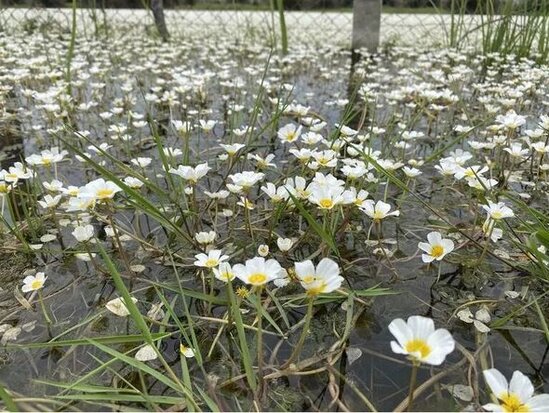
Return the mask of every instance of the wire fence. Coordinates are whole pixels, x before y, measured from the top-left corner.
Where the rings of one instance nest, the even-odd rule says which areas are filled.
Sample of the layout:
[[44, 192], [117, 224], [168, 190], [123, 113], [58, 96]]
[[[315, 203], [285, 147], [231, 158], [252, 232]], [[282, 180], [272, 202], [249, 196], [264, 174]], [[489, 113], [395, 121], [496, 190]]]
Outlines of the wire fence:
[[[224, 36], [239, 41], [250, 39], [268, 42], [275, 41], [280, 36], [278, 11], [272, 9], [270, 0], [257, 0], [253, 3], [239, 4], [227, 4], [204, 2], [189, 4], [189, 0], [164, 0], [167, 29], [172, 36], [183, 39], [205, 36]], [[292, 3], [292, 8], [286, 5], [285, 18], [290, 43], [307, 43], [312, 46], [329, 45], [348, 47], [351, 41], [353, 16], [351, 4], [332, 2], [328, 7], [301, 0], [305, 3]], [[79, 7], [76, 11], [76, 20], [78, 35], [87, 37], [100, 36], [136, 36], [155, 35], [156, 31], [151, 10], [145, 7], [125, 8], [104, 7], [99, 1], [90, 0], [87, 7]], [[0, 31], [49, 32], [70, 32], [72, 23], [72, 9], [67, 7], [47, 7], [7, 0], [0, 0]], [[387, 42], [406, 45], [429, 44], [440, 42], [449, 23], [449, 16], [434, 14], [382, 14], [380, 31], [382, 44]], [[109, 5], [116, 5], [117, 1], [109, 1]]]

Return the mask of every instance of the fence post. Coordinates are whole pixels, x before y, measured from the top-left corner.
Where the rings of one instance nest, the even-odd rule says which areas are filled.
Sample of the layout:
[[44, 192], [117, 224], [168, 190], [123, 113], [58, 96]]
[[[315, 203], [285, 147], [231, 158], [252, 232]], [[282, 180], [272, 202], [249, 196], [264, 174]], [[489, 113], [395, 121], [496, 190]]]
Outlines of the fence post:
[[353, 0], [353, 18], [352, 41], [352, 49], [355, 50], [362, 48], [366, 48], [370, 52], [375, 52], [379, 46], [380, 38], [380, 30], [381, 16], [382, 0]]
[[151, 8], [156, 26], [159, 33], [163, 41], [165, 42], [169, 40], [169, 33], [166, 25], [163, 6], [163, 0], [151, 0]]

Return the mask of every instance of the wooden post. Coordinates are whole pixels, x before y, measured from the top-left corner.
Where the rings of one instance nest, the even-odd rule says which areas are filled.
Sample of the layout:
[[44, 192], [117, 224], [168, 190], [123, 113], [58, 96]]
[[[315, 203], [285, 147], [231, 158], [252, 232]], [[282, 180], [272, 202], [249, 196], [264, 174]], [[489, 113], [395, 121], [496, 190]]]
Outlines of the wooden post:
[[370, 52], [375, 52], [379, 46], [380, 38], [380, 28], [381, 16], [382, 0], [353, 0], [353, 18], [352, 41], [352, 49], [354, 50], [362, 48], [366, 48]]
[[163, 6], [163, 0], [151, 0], [151, 8], [156, 26], [159, 33], [163, 41], [165, 42], [169, 40], [169, 33], [166, 25]]

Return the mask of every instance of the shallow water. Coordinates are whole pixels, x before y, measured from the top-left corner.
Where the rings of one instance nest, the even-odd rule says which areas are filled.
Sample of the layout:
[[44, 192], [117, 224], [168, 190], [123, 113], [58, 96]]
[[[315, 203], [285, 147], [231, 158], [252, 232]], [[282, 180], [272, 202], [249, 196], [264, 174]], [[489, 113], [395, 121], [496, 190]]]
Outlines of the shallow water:
[[[251, 114], [229, 115], [224, 94], [245, 108], [254, 107], [255, 83], [270, 59], [266, 80], [275, 86], [266, 93], [280, 95], [279, 83], [294, 85], [293, 100], [312, 108], [332, 126], [341, 120], [347, 104], [324, 104], [349, 97], [350, 55], [337, 51], [300, 49], [286, 59], [269, 58], [268, 50], [225, 44], [201, 48], [196, 45], [159, 48], [152, 42], [133, 41], [129, 46], [119, 43], [93, 45], [78, 44], [75, 60], [83, 66], [72, 75], [83, 80], [75, 95], [85, 101], [93, 95], [86, 75], [95, 64], [108, 72], [103, 90], [94, 96], [99, 108], [81, 112], [72, 120], [75, 130], [90, 130], [92, 142], [109, 142], [107, 124], [97, 114], [112, 107], [114, 100], [125, 95], [120, 86], [125, 75], [133, 82], [131, 89], [136, 101], [131, 110], [143, 113], [148, 109], [159, 122], [165, 146], [180, 145], [169, 123], [170, 109], [151, 106], [142, 99], [161, 77], [162, 91], [174, 87], [178, 75], [187, 79], [180, 83], [192, 85], [178, 97], [187, 107], [173, 108], [172, 119], [199, 120], [201, 114], [191, 112], [196, 107], [212, 110], [205, 117], [231, 123], [215, 126], [214, 138], [196, 137], [191, 147], [195, 161], [215, 162], [217, 141], [239, 141], [229, 130], [249, 123]], [[372, 247], [364, 245], [368, 223], [362, 219], [364, 230], [346, 234], [337, 241], [344, 263], [356, 262], [344, 275], [352, 289], [386, 286], [399, 294], [373, 298], [354, 324], [346, 347], [361, 350], [361, 356], [350, 364], [346, 355], [333, 365], [346, 379], [337, 378], [341, 400], [350, 410], [362, 410], [365, 406], [345, 381], [353, 382], [379, 410], [391, 410], [407, 396], [410, 364], [390, 351], [391, 336], [386, 327], [394, 318], [417, 314], [434, 318], [436, 326], [448, 328], [459, 343], [472, 353], [478, 347], [474, 327], [455, 318], [457, 306], [476, 299], [488, 301], [494, 321], [529, 301], [506, 298], [505, 291], [522, 291], [526, 286], [539, 295], [540, 287], [526, 274], [512, 272], [493, 258], [480, 274], [473, 274], [470, 255], [478, 254], [474, 248], [464, 247], [463, 255], [443, 261], [440, 282], [436, 284], [437, 270], [422, 263], [417, 252], [417, 242], [423, 240], [428, 225], [441, 225], [416, 200], [391, 187], [388, 199], [400, 201], [401, 218], [383, 224], [383, 239], [391, 241], [393, 256], [388, 259], [373, 254]], [[25, 268], [45, 268], [49, 277], [44, 294], [54, 322], [49, 332], [40, 311], [27, 311], [8, 294], [2, 294], [7, 303], [0, 313], [0, 322], [18, 326], [37, 319], [36, 327], [30, 332], [22, 332], [16, 344], [45, 342], [55, 337], [76, 338], [138, 333], [135, 325], [106, 311], [103, 304], [116, 296], [113, 284], [90, 264], [76, 260], [69, 252], [63, 257], [55, 240], [28, 262]], [[2, 349], [0, 381], [23, 395], [43, 396], [56, 394], [60, 391], [37, 380], [72, 383], [98, 365], [94, 357], [107, 361], [105, 354], [91, 345], [50, 349]], [[533, 312], [520, 311], [510, 329], [492, 330], [487, 337], [494, 364], [508, 376], [515, 368], [528, 375], [539, 388], [538, 392], [549, 391], [547, 380], [549, 368], [545, 360], [548, 346], [540, 329]], [[308, 376], [293, 376], [273, 381], [267, 408], [300, 410], [335, 409], [328, 387], [330, 379], [325, 372]], [[23, 96], [23, 88], [46, 92], [51, 81], [25, 75], [6, 100], [11, 111], [17, 113], [20, 106], [31, 113], [26, 117], [19, 112], [20, 132], [24, 145], [22, 157], [50, 147], [45, 129], [59, 122], [47, 119], [36, 101]], [[135, 241], [125, 244], [132, 264], [143, 264], [147, 268], [129, 283], [143, 313], [159, 300], [150, 283], [176, 286], [172, 267], [163, 264], [158, 253], [141, 249]], [[416, 193], [456, 223], [467, 225], [474, 218], [460, 205], [473, 202], [441, 187], [452, 187], [452, 181], [444, 182], [429, 164], [414, 184]], [[346, 312], [339, 302], [318, 306], [301, 359], [305, 359], [330, 347], [345, 324]], [[414, 409], [429, 411], [462, 409], [468, 402], [458, 402], [439, 384], [428, 389], [414, 404]], [[132, 143], [114, 148], [113, 156], [128, 162], [130, 154], [151, 157], [158, 169], [160, 159], [145, 130], [131, 129]], [[396, 69], [418, 61], [416, 55], [403, 53], [379, 59], [388, 72], [374, 73], [383, 88], [389, 89], [402, 82]], [[166, 237], [154, 224], [125, 211], [115, 217], [158, 246], [166, 244]], [[0, 64], [8, 72], [27, 65], [39, 74], [45, 70], [27, 60], [38, 52], [42, 39], [17, 39], [22, 44], [36, 42], [15, 55], [20, 61], [15, 62], [4, 57]], [[95, 176], [75, 159], [59, 164], [58, 177], [65, 183], [79, 185]], [[249, 408], [250, 398], [241, 382], [219, 390], [219, 397], [227, 409]], [[224, 381], [235, 374], [225, 354], [217, 349], [204, 366]], [[118, 377], [110, 371], [95, 376], [94, 384], [125, 387], [122, 378], [139, 387], [139, 378], [126, 367]], [[182, 249], [187, 260], [179, 270], [186, 289], [202, 290], [191, 261], [195, 251]], [[268, 125], [271, 108], [265, 100], [259, 124], [267, 124], [267, 131], [255, 151], [265, 153], [274, 140], [279, 125]], [[162, 351], [170, 365], [179, 372], [179, 333], [163, 341]], [[243, 231], [235, 231], [232, 240], [221, 234], [225, 247], [243, 248], [250, 258], [256, 253]], [[469, 364], [445, 377], [442, 384], [469, 384]], [[317, 249], [317, 239], [305, 239], [295, 253], [295, 260], [304, 259]], [[200, 326], [200, 341], [209, 349], [218, 327], [204, 322]], [[278, 233], [297, 233], [298, 219], [281, 221], [276, 228]], [[51, 71], [63, 64], [63, 44], [58, 42], [59, 50], [48, 57]], [[110, 406], [77, 402], [56, 408], [81, 409], [103, 409]], [[388, 123], [394, 113], [383, 105], [376, 114], [376, 124]], [[456, 114], [449, 112], [435, 125], [450, 136], [449, 123]], [[223, 174], [214, 170], [206, 185], [210, 191], [218, 188]], [[419, 144], [415, 156], [433, 154], [433, 145], [427, 140]], [[68, 228], [62, 229], [65, 247], [78, 248]], [[276, 148], [277, 163], [282, 166], [290, 158], [286, 149]], [[287, 310], [291, 326], [302, 318], [302, 309]], [[391, 151], [393, 142], [377, 139], [371, 146]], [[445, 364], [449, 369], [463, 357], [456, 350]], [[202, 304], [190, 298], [192, 314], [203, 314]], [[222, 337], [227, 354], [235, 355], [234, 342]], [[164, 393], [161, 383], [148, 382], [149, 392]], [[268, 335], [266, 359], [279, 339]], [[205, 379], [191, 360], [191, 370], [198, 383]], [[431, 376], [429, 369], [420, 370], [419, 384]], [[379, 200], [385, 193], [382, 185], [370, 196]], [[228, 82], [241, 77], [244, 87], [230, 87]], [[279, 362], [289, 355], [288, 346], [281, 346]], [[428, 124], [422, 119], [414, 129], [427, 132]], [[184, 320], [180, 299], [173, 311]], [[219, 305], [211, 312], [221, 318], [225, 308]], [[442, 54], [440, 66], [444, 68], [452, 62]], [[196, 91], [204, 92], [208, 98], [200, 104]], [[215, 293], [225, 301], [223, 289], [217, 285]], [[66, 139], [75, 139], [71, 131], [59, 133]], [[532, 204], [543, 204], [543, 196], [532, 198]], [[268, 172], [269, 179], [278, 179], [278, 171]], [[429, 61], [429, 54], [422, 54], [419, 61]], [[41, 131], [32, 131], [32, 125], [42, 125]], [[159, 71], [158, 76], [151, 74], [151, 66]], [[178, 294], [166, 293], [169, 301]], [[234, 219], [243, 226], [242, 215]], [[144, 408], [139, 404], [130, 404], [130, 408]], [[206, 196], [199, 192], [198, 199], [204, 201]], [[127, 114], [117, 120], [126, 123]], [[149, 172], [151, 178], [162, 169]], [[488, 400], [481, 386], [482, 400]], [[145, 149], [137, 150], [139, 140]], [[119, 351], [131, 350], [119, 345]], [[202, 88], [192, 82], [205, 83]], [[288, 287], [295, 294], [298, 288]]]

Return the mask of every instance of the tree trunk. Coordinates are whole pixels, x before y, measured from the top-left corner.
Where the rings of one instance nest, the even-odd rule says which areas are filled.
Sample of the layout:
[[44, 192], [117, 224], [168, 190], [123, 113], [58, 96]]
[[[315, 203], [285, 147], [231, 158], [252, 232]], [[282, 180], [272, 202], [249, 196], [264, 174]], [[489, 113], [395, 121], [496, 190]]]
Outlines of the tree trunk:
[[355, 50], [362, 48], [366, 48], [370, 52], [375, 52], [379, 46], [380, 38], [380, 28], [382, 0], [353, 0], [353, 21], [352, 44], [352, 49]]
[[151, 8], [156, 26], [159, 33], [163, 41], [165, 42], [169, 40], [169, 33], [166, 25], [163, 6], [163, 0], [151, 0]]

